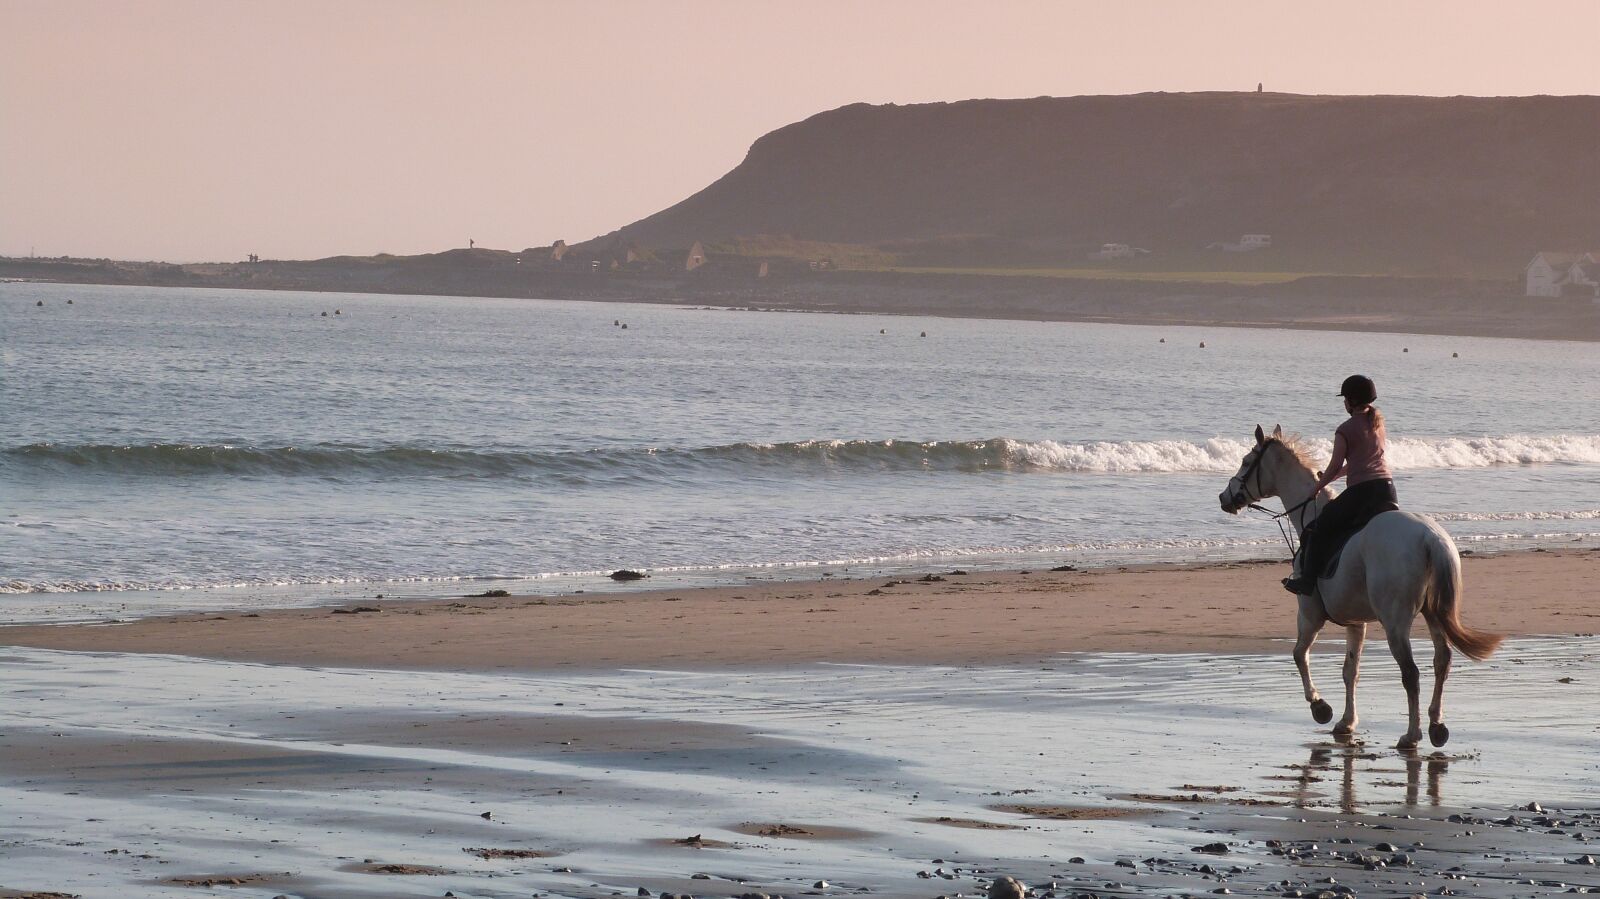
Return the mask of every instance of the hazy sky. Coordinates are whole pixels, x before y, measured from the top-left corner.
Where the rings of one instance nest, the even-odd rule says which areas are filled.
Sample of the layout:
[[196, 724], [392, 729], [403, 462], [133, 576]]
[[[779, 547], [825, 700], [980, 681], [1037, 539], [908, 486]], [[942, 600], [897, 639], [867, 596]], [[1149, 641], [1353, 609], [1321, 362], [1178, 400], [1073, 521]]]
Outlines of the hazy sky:
[[936, 3], [932, 2], [486, 2], [81, 2], [0, 0], [0, 253], [195, 260], [433, 251], [468, 243], [510, 249], [593, 237], [678, 201], [733, 168], [760, 134], [823, 110], [858, 101], [903, 103], [974, 98], [1255, 88], [1303, 93], [1600, 94], [1600, 2], [1193, 2]]

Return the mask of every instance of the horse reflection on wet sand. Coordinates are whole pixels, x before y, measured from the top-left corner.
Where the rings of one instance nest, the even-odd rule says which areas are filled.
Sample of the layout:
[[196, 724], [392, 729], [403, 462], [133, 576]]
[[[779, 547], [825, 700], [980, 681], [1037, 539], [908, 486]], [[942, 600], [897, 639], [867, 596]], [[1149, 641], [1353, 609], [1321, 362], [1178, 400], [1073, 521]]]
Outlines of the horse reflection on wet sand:
[[[1355, 814], [1362, 806], [1357, 784], [1358, 762], [1378, 762], [1383, 758], [1357, 741], [1343, 740], [1337, 743], [1313, 744], [1307, 763], [1289, 766], [1297, 773], [1289, 777], [1295, 786], [1285, 794], [1297, 808], [1309, 808], [1327, 805], [1327, 794], [1319, 787], [1339, 777], [1338, 806], [1342, 813]], [[1388, 790], [1404, 787], [1402, 804], [1411, 808], [1421, 803], [1424, 768], [1426, 772], [1426, 796], [1428, 806], [1437, 807], [1443, 805], [1442, 786], [1451, 758], [1441, 753], [1425, 756], [1410, 752], [1402, 757], [1404, 771], [1383, 767], [1368, 767], [1359, 771], [1364, 775], [1405, 775], [1404, 782], [1387, 779], [1372, 781], [1367, 796], [1369, 805], [1387, 805], [1395, 802]]]

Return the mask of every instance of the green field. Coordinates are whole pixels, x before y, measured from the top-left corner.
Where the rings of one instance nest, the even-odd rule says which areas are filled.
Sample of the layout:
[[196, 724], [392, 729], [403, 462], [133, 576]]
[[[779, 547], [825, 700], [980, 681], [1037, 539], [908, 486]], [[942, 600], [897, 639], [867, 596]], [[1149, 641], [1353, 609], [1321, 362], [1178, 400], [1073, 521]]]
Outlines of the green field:
[[924, 274], [939, 274], [1113, 280], [1147, 281], [1168, 283], [1179, 282], [1224, 283], [1245, 285], [1282, 283], [1325, 273], [1311, 272], [1240, 271], [1158, 271], [1080, 267], [1076, 268], [946, 267], [902, 267], [890, 266], [870, 270]]

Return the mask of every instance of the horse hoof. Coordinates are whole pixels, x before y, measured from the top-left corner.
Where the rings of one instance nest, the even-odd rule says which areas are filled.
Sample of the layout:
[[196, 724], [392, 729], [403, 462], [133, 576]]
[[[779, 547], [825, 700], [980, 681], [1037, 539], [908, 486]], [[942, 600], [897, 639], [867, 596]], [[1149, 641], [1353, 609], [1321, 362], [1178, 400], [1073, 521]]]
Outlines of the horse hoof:
[[1319, 724], [1325, 724], [1332, 720], [1333, 716], [1333, 709], [1325, 700], [1319, 699], [1311, 702], [1311, 711], [1314, 721]]
[[1338, 737], [1347, 737], [1353, 734], [1355, 730], [1354, 726], [1341, 723], [1333, 727], [1332, 734]]
[[1399, 739], [1396, 744], [1395, 749], [1403, 751], [1412, 751], [1416, 750], [1420, 742], [1419, 738], [1408, 735]]
[[1429, 732], [1429, 738], [1432, 745], [1439, 748], [1448, 742], [1450, 736], [1450, 732], [1447, 726], [1442, 722], [1437, 722], [1430, 725]]

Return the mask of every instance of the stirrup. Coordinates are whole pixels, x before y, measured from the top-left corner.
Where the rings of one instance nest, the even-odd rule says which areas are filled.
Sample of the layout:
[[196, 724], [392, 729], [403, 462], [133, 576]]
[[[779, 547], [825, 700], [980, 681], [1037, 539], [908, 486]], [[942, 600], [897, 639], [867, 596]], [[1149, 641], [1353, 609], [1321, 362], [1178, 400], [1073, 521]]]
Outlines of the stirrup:
[[1297, 595], [1312, 595], [1315, 588], [1315, 583], [1307, 583], [1306, 579], [1302, 578], [1289, 577], [1282, 580], [1282, 584], [1286, 590]]

